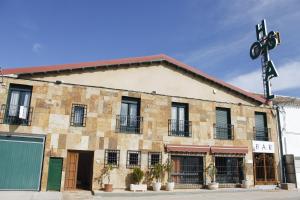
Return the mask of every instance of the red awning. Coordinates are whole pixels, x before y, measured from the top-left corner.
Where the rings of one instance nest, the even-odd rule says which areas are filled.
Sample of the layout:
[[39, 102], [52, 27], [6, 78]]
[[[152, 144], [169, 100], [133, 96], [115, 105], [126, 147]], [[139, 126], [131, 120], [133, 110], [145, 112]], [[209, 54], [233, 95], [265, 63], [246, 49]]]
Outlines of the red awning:
[[209, 145], [203, 145], [199, 146], [197, 145], [177, 145], [169, 144], [167, 145], [166, 146], [166, 151], [169, 152], [180, 152], [197, 153], [208, 153], [210, 149]]
[[248, 153], [248, 147], [244, 147], [228, 146], [211, 146], [211, 153], [216, 154], [220, 153], [223, 154], [244, 154]]

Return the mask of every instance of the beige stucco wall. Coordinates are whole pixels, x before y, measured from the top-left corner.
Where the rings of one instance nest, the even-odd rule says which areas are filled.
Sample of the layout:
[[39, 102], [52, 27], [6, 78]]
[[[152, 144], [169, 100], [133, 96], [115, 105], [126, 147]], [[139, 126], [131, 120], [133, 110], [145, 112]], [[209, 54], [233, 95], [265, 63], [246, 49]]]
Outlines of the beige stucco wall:
[[[62, 188], [63, 190], [67, 154], [68, 150], [83, 150], [94, 151], [94, 161], [93, 178], [99, 177], [101, 169], [104, 167], [104, 149], [118, 149], [121, 151], [120, 156], [120, 167], [112, 172], [112, 182], [115, 188], [123, 188], [127, 186], [126, 177], [132, 171], [126, 168], [126, 160], [127, 150], [140, 150], [142, 153], [142, 169], [146, 171], [148, 164], [148, 151], [159, 151], [163, 152], [163, 158], [166, 159], [168, 155], [164, 150], [164, 144], [224, 145], [231, 146], [247, 146], [249, 150], [245, 157], [247, 162], [247, 177], [253, 183], [253, 167], [251, 163], [253, 160], [251, 141], [253, 137], [253, 127], [255, 123], [254, 111], [267, 112], [268, 127], [271, 129], [272, 136], [276, 149], [275, 154], [276, 166], [279, 170], [276, 118], [269, 107], [242, 105], [231, 103], [226, 103], [206, 101], [195, 99], [166, 96], [120, 90], [98, 88], [94, 87], [76, 86], [65, 84], [58, 85], [51, 83], [35, 81], [5, 78], [5, 86], [0, 88], [0, 104], [6, 104], [7, 94], [10, 83], [15, 83], [29, 85], [33, 85], [31, 105], [33, 108], [32, 126], [15, 126], [4, 124], [0, 124], [0, 131], [16, 133], [42, 134], [46, 135], [45, 155], [44, 161], [42, 181], [42, 190], [46, 189], [47, 185], [49, 156], [55, 156], [64, 158], [63, 174], [62, 179]], [[116, 133], [116, 115], [120, 114], [121, 100], [122, 96], [136, 97], [141, 99], [141, 115], [143, 118], [143, 131], [142, 135]], [[192, 121], [192, 137], [188, 138], [182, 137], [168, 136], [168, 120], [171, 115], [171, 102], [183, 102], [189, 104], [189, 120]], [[217, 106], [231, 108], [232, 123], [234, 126], [234, 140], [219, 140], [213, 139], [213, 123], [215, 123], [215, 110]], [[87, 104], [87, 122], [86, 127], [71, 127], [69, 122], [72, 103]], [[93, 185], [93, 189], [100, 189], [98, 182], [94, 180]], [[206, 157], [207, 163], [211, 160], [212, 155], [208, 154]]]
[[110, 67], [101, 69], [83, 70], [69, 72], [65, 72], [44, 74], [39, 74], [28, 78], [51, 81], [61, 80], [67, 83], [113, 88], [137, 91], [150, 93], [154, 91], [158, 94], [201, 99], [213, 101], [236, 103], [241, 103], [249, 105], [254, 105], [249, 99], [244, 98], [240, 95], [238, 96], [234, 93], [219, 86], [210, 83], [202, 78], [197, 77], [190, 74], [174, 68], [165, 64], [156, 65], [152, 64], [153, 65], [141, 66], [119, 67]]

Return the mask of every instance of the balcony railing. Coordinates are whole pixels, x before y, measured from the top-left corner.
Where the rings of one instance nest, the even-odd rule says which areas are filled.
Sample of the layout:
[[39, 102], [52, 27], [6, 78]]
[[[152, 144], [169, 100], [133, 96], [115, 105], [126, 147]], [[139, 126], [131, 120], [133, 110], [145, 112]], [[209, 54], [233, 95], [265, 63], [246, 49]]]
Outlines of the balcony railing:
[[231, 140], [235, 139], [234, 138], [234, 125], [230, 124], [214, 124], [214, 139]]
[[261, 141], [269, 141], [271, 140], [271, 136], [270, 132], [271, 134], [270, 128], [258, 128], [254, 127], [253, 130], [254, 140]]
[[169, 136], [174, 136], [191, 137], [192, 135], [192, 123], [191, 121], [183, 120], [179, 120], [169, 119], [168, 122], [168, 132]]
[[23, 106], [15, 105], [7, 105], [3, 104], [2, 106], [1, 104], [0, 117], [0, 122], [1, 124], [20, 125], [30, 126], [31, 125], [33, 109], [32, 107]]
[[142, 134], [143, 121], [143, 117], [138, 116], [122, 115], [117, 115], [116, 118], [116, 132], [129, 133]]

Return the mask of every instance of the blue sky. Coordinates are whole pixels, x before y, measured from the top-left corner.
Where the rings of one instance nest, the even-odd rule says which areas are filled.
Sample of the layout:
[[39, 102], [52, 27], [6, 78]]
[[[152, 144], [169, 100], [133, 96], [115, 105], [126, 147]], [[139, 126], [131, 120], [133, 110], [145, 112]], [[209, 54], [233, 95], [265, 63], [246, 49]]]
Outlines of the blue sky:
[[122, 0], [98, 0], [81, 1], [77, 0], [0, 0], [0, 64], [3, 68], [70, 63], [127, 57], [150, 55], [164, 53], [186, 63], [202, 70], [209, 74], [250, 91], [262, 92], [261, 69], [259, 60], [251, 60], [249, 56], [249, 47], [255, 40], [255, 25], [265, 18], [267, 22], [268, 30], [280, 31], [282, 44], [271, 52], [271, 57], [279, 72], [280, 77], [272, 80], [273, 90], [275, 94], [296, 96], [300, 97], [300, 41], [299, 37], [300, 25], [300, 0], [266, 0], [258, 1], [226, 0], [163, 0]]

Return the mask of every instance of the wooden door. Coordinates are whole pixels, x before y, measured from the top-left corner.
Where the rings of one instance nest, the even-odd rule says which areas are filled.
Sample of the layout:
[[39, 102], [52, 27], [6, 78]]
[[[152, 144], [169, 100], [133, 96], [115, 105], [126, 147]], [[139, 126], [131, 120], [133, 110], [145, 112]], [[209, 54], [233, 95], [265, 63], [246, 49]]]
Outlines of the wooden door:
[[47, 190], [49, 190], [60, 191], [61, 185], [62, 167], [63, 163], [63, 159], [61, 158], [56, 158], [52, 157], [51, 159], [50, 157], [49, 164], [48, 179]]
[[79, 153], [77, 152], [68, 152], [67, 161], [66, 171], [65, 182], [65, 190], [72, 190], [76, 189], [77, 176], [78, 164]]
[[254, 160], [255, 178], [255, 184], [274, 184], [276, 183], [275, 172], [275, 165], [274, 156], [273, 154], [257, 153], [255, 154], [254, 155]]

